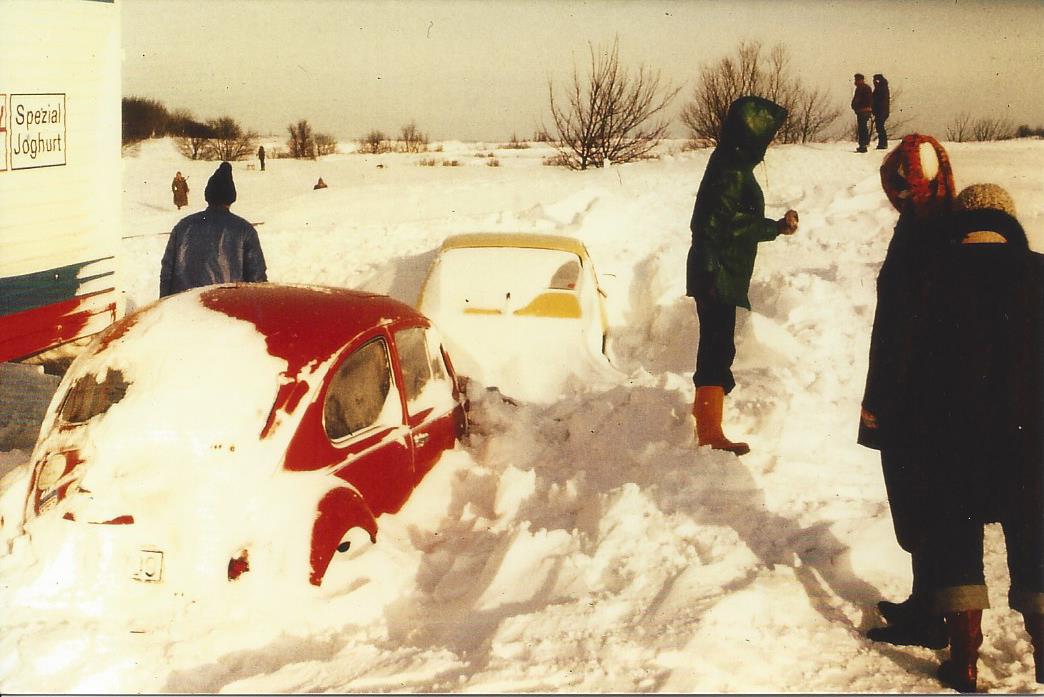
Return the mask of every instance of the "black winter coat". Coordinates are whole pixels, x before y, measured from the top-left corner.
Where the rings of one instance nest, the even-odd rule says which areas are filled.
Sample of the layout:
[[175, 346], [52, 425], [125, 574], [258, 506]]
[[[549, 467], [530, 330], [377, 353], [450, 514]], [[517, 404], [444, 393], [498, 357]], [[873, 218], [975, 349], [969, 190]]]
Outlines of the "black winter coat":
[[888, 83], [886, 79], [880, 77], [875, 83], [872, 95], [872, 111], [875, 118], [880, 121], [884, 121], [888, 118], [890, 109], [890, 96]]
[[877, 301], [870, 343], [868, 369], [862, 406], [876, 417], [878, 428], [870, 430], [860, 423], [858, 442], [869, 448], [904, 447], [916, 444], [920, 435], [915, 432], [909, 392], [915, 352], [914, 339], [917, 328], [923, 325], [930, 312], [927, 306], [929, 289], [925, 269], [938, 260], [938, 250], [945, 244], [947, 220], [943, 219], [919, 219], [909, 212], [904, 212], [898, 220], [877, 280]]
[[[1042, 471], [1044, 467], [1044, 287], [1041, 281], [1042, 258], [1027, 249], [1024, 233], [1012, 217], [1007, 219], [1014, 225], [1008, 244], [959, 244], [955, 239], [926, 272], [932, 295], [926, 304], [927, 318], [913, 335], [916, 353], [908, 393], [912, 425], [935, 455], [924, 463], [935, 489], [955, 515], [985, 522], [1002, 518], [1014, 505], [1040, 510]], [[960, 236], [969, 229], [997, 229], [967, 222], [984, 211], [956, 213], [953, 226]], [[1008, 217], [996, 211], [986, 211], [989, 215]]]
[[255, 228], [246, 220], [219, 206], [212, 206], [201, 212], [187, 216], [176, 224], [172, 231], [161, 263], [160, 284], [160, 297], [192, 288], [221, 283], [244, 281], [253, 282], [267, 281], [265, 260]]

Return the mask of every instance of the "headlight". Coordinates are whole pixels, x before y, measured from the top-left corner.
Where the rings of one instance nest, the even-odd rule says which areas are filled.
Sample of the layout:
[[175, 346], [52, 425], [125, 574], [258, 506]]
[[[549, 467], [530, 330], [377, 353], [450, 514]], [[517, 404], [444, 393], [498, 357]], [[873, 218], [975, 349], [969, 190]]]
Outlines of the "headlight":
[[36, 486], [39, 491], [44, 492], [54, 489], [60, 478], [65, 474], [67, 462], [64, 453], [56, 453], [49, 456], [40, 468], [37, 477]]

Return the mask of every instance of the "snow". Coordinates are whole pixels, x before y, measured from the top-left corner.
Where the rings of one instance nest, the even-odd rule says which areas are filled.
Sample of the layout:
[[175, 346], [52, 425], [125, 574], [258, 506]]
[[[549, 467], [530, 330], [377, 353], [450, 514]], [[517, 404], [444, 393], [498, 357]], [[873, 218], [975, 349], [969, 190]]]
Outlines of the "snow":
[[[0, 453], [4, 521], [0, 561], [0, 691], [7, 692], [629, 692], [936, 692], [937, 652], [871, 643], [861, 633], [878, 623], [876, 600], [905, 598], [910, 582], [909, 561], [894, 540], [877, 454], [854, 443], [874, 305], [875, 279], [896, 217], [879, 186], [880, 151], [857, 156], [849, 143], [773, 147], [757, 171], [772, 217], [794, 207], [802, 218], [797, 235], [761, 245], [750, 296], [755, 311], [738, 313], [737, 387], [726, 403], [726, 432], [753, 447], [743, 459], [694, 445], [690, 377], [698, 332], [693, 303], [683, 295], [691, 208], [709, 153], [666, 145], [658, 159], [582, 173], [542, 166], [549, 149], [504, 150], [494, 144], [446, 143], [442, 153], [328, 156], [315, 163], [268, 159], [266, 173], [236, 162], [237, 213], [257, 224], [273, 281], [362, 288], [414, 303], [435, 251], [448, 235], [466, 232], [533, 232], [575, 236], [586, 244], [606, 294], [612, 373], [567, 380], [553, 400], [503, 400], [495, 390], [471, 389], [473, 431], [468, 442], [445, 454], [399, 514], [382, 517], [377, 545], [354, 544], [348, 559], [338, 558], [319, 590], [297, 581], [220, 580], [196, 603], [161, 613], [141, 594], [50, 599], [35, 580], [41, 566], [15, 522], [28, 478], [25, 450]], [[170, 203], [169, 182], [176, 169], [189, 176], [192, 211], [215, 164], [185, 161], [170, 142], [157, 140], [124, 157], [122, 284], [131, 310], [155, 300], [165, 235], [181, 215]], [[1035, 249], [1044, 249], [1044, 141], [1022, 140], [990, 144], [947, 144], [958, 186], [994, 181], [1010, 191]], [[1021, 616], [1007, 608], [1003, 534], [992, 525], [987, 531], [987, 575], [993, 608], [985, 613], [980, 687], [1005, 692], [1038, 691]], [[158, 375], [178, 344], [157, 336], [142, 346]], [[127, 406], [127, 433], [152, 434], [153, 410]], [[191, 367], [201, 381], [235, 367], [202, 362]], [[255, 536], [279, 538], [282, 512]], [[511, 336], [523, 345], [541, 338], [521, 328]], [[428, 158], [457, 160], [460, 166], [420, 166]], [[239, 370], [267, 359], [251, 349]], [[320, 175], [330, 188], [311, 191]], [[501, 166], [484, 165], [491, 151]]]

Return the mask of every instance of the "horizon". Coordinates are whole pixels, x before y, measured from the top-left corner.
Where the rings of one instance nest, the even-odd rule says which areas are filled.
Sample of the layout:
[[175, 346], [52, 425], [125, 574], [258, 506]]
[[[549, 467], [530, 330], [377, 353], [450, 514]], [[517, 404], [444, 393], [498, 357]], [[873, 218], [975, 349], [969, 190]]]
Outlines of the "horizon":
[[121, 0], [124, 96], [155, 99], [171, 110], [187, 109], [199, 120], [228, 116], [265, 137], [285, 135], [287, 125], [303, 119], [342, 142], [355, 140], [374, 129], [393, 135], [412, 120], [431, 140], [506, 141], [515, 135], [524, 140], [548, 124], [548, 81], [560, 88], [571, 81], [574, 67], [585, 76], [590, 46], [600, 50], [619, 38], [621, 66], [632, 73], [642, 65], [661, 74], [665, 83], [683, 88], [667, 110], [673, 139], [686, 137], [677, 115], [690, 99], [700, 68], [734, 54], [742, 41], [759, 41], [766, 50], [782, 42], [790, 55], [792, 72], [808, 87], [823, 89], [842, 112], [832, 129], [850, 129], [852, 73], [884, 73], [897, 95], [891, 121], [940, 135], [959, 114], [1037, 127], [1044, 124], [1044, 90], [1023, 88], [1044, 83], [1044, 3], [1031, 0], [977, 1], [921, 0], [915, 2], [824, 0], [581, 1], [513, 0], [484, 4], [470, 0], [404, 0], [397, 2], [326, 0], [291, 2], [284, 0]]

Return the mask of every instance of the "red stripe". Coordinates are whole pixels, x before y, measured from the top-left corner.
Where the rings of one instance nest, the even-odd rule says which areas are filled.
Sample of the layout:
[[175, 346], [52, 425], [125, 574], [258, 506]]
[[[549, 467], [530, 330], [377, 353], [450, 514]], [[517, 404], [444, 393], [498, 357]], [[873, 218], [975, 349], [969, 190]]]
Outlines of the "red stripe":
[[100, 296], [110, 294], [115, 295], [115, 289], [110, 288], [57, 303], [0, 317], [0, 361], [7, 361], [26, 357], [70, 341], [101, 331], [116, 319], [116, 302]]

